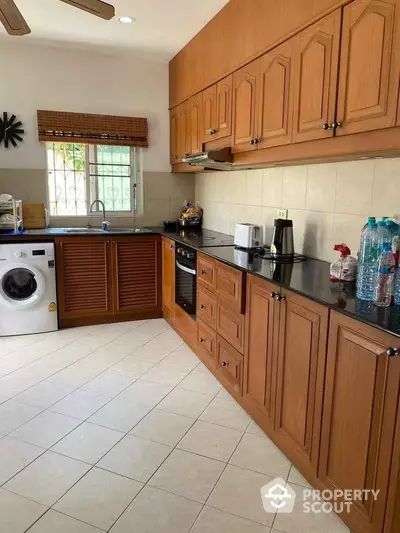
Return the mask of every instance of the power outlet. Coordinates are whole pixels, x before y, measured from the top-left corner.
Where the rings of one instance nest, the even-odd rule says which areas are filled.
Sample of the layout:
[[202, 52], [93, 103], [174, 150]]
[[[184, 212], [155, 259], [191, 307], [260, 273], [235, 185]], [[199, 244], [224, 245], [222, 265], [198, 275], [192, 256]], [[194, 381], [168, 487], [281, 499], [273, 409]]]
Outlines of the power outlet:
[[285, 219], [286, 221], [288, 214], [288, 210], [282, 209], [278, 209], [277, 212], [277, 218], [280, 219]]

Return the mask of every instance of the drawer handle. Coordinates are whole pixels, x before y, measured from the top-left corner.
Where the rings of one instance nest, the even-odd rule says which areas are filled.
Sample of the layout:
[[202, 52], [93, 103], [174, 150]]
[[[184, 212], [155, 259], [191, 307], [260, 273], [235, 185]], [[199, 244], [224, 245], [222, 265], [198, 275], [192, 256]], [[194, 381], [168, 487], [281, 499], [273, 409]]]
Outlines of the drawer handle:
[[278, 293], [275, 292], [271, 292], [270, 297], [272, 298], [276, 298], [278, 294]]
[[390, 357], [392, 357], [400, 355], [399, 349], [394, 348], [390, 347], [392, 348], [387, 349], [386, 354]]
[[229, 362], [225, 361], [224, 361], [221, 363], [223, 367], [228, 367], [229, 366]]
[[200, 304], [200, 309], [206, 309], [206, 306], [204, 304]]
[[207, 273], [207, 271], [206, 270], [202, 270], [200, 271], [201, 275], [206, 275]]
[[206, 339], [202, 338], [200, 338], [200, 342], [202, 343], [206, 342]]

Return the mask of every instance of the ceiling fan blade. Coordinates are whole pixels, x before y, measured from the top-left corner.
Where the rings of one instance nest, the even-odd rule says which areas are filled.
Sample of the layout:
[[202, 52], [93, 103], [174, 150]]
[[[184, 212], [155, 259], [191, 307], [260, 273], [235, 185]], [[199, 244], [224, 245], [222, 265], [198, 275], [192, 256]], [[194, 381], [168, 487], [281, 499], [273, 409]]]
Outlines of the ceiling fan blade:
[[31, 33], [31, 31], [22, 15], [13, 0], [0, 0], [0, 21], [4, 26], [7, 32], [11, 35], [16, 35], [20, 36], [25, 35]]
[[63, 2], [70, 5], [88, 12], [89, 13], [95, 15], [104, 19], [108, 20], [112, 19], [115, 15], [115, 11], [114, 6], [105, 2], [101, 0], [60, 0]]

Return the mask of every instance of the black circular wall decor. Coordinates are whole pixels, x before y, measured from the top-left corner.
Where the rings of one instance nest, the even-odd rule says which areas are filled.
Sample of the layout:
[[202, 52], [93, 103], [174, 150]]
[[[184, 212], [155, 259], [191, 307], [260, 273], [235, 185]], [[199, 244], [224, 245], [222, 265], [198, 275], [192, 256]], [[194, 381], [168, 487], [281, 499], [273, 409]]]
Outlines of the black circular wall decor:
[[15, 147], [17, 146], [17, 142], [23, 142], [24, 129], [21, 129], [22, 124], [21, 120], [16, 122], [16, 116], [13, 114], [8, 120], [8, 113], [3, 111], [3, 118], [0, 117], [0, 146], [4, 141], [5, 148], [9, 148], [9, 142]]

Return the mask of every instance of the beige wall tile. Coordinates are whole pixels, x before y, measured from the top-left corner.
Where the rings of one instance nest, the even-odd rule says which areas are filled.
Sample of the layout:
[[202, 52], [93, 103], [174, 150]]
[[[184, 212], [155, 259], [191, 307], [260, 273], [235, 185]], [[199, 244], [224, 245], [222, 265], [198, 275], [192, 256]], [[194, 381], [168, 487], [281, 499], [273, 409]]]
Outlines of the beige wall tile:
[[229, 234], [230, 232], [230, 208], [228, 204], [215, 202], [208, 202], [204, 210], [204, 228], [210, 229], [224, 233]]
[[262, 205], [272, 207], [281, 207], [282, 203], [283, 172], [283, 167], [276, 167], [263, 170], [263, 190]]
[[375, 161], [375, 166], [374, 183], [372, 201], [372, 215], [377, 217], [386, 216], [400, 215], [400, 158], [382, 159]]
[[362, 216], [354, 215], [334, 214], [334, 237], [335, 243], [346, 243], [350, 248], [352, 254], [355, 258], [359, 249], [361, 231], [366, 222], [366, 218]]
[[332, 256], [331, 251], [334, 245], [333, 238], [334, 214], [330, 213], [326, 213], [307, 211], [305, 217], [305, 231], [303, 252], [307, 255], [321, 259], [325, 259]]
[[246, 172], [246, 191], [245, 204], [247, 205], [262, 206], [263, 190], [263, 170], [250, 170]]
[[229, 178], [227, 190], [225, 192], [225, 196], [224, 201], [233, 204], [243, 204], [245, 199], [246, 191], [246, 171], [233, 171], [229, 173]]
[[296, 253], [300, 253], [301, 254], [305, 253], [304, 251], [306, 228], [306, 224], [307, 212], [303, 210], [288, 209], [288, 219], [292, 219], [293, 223], [294, 247]]
[[374, 160], [343, 162], [338, 163], [337, 184], [335, 206], [335, 212], [338, 213], [360, 215], [367, 215], [371, 212], [373, 183], [375, 164]]
[[270, 207], [262, 207], [261, 219], [261, 223], [264, 229], [264, 244], [270, 245], [272, 241], [273, 232], [274, 228], [274, 221], [277, 215], [276, 208]]
[[324, 164], [309, 165], [307, 175], [306, 209], [310, 210], [328, 212], [334, 212], [337, 178], [337, 164], [333, 163]]
[[283, 170], [283, 182], [282, 203], [281, 207], [287, 209], [304, 209], [306, 202], [307, 172], [307, 166], [297, 166], [295, 167], [285, 167]]

